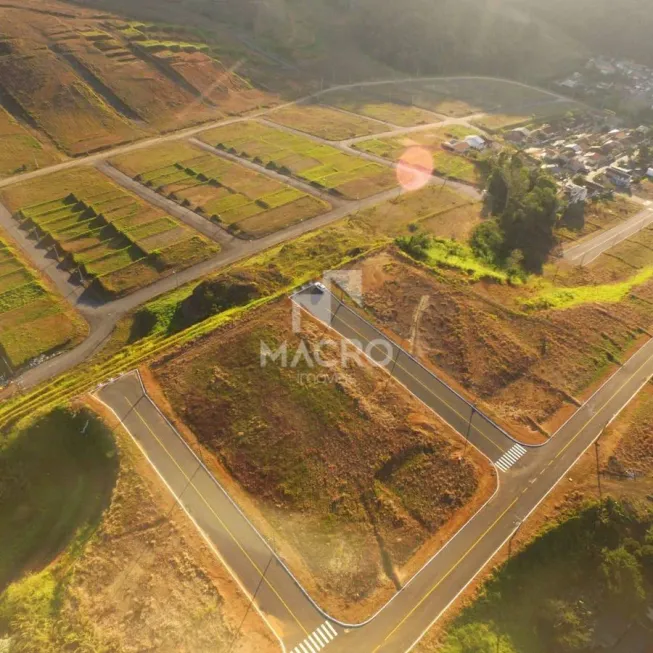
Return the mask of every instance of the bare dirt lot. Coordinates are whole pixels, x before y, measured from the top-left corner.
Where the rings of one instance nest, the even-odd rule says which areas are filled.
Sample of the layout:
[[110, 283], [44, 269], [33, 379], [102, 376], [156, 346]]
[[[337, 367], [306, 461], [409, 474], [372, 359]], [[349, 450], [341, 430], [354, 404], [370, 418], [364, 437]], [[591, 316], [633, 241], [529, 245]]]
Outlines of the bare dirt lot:
[[608, 306], [590, 302], [563, 309], [524, 310], [524, 299], [530, 292], [528, 288], [494, 284], [461, 282], [460, 275], [442, 270], [430, 270], [387, 252], [364, 260], [362, 264], [365, 302], [368, 315], [380, 326], [406, 343], [414, 332], [417, 309], [422, 305], [415, 341], [416, 353], [435, 368], [436, 372], [470, 397], [517, 436], [527, 441], [544, 441], [606, 375], [640, 343], [653, 317], [653, 311], [646, 298], [651, 292], [650, 282], [639, 286], [636, 294], [627, 294], [622, 301]]
[[[187, 438], [213, 463], [213, 471], [276, 548], [321, 607], [343, 619], [359, 621], [379, 607], [476, 511], [495, 489], [495, 478], [485, 459], [475, 452], [461, 461], [462, 439], [370, 362], [343, 366], [335, 347], [324, 347], [323, 356], [334, 364], [325, 383], [315, 383], [299, 375], [313, 372], [303, 358], [295, 368], [290, 365], [302, 340], [291, 332], [290, 301], [285, 300], [250, 313], [243, 321], [215, 333], [190, 348], [153, 366], [154, 382], [148, 383], [158, 402], [170, 412]], [[263, 368], [260, 359], [261, 341], [274, 349], [288, 342], [288, 368], [268, 359]], [[308, 318], [302, 321], [302, 336], [309, 351], [324, 334], [324, 328]]]

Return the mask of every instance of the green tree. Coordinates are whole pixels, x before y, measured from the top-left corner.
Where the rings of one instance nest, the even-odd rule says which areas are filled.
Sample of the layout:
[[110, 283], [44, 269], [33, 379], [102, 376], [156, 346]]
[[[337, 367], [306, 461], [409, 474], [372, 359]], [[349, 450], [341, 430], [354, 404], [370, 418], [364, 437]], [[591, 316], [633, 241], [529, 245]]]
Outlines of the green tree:
[[544, 606], [538, 625], [538, 629], [541, 639], [547, 645], [547, 649], [553, 650], [559, 653], [574, 653], [587, 650], [591, 642], [593, 630], [591, 613], [580, 603], [574, 604], [561, 600], [548, 600]]
[[514, 653], [515, 650], [507, 637], [501, 637], [500, 634], [494, 632], [488, 624], [475, 622], [456, 629], [448, 638], [443, 649], [443, 653]]
[[599, 568], [601, 584], [605, 600], [615, 609], [625, 614], [632, 614], [641, 608], [645, 598], [642, 570], [637, 558], [624, 547], [621, 546], [615, 549], [603, 549], [601, 556], [601, 563]]
[[487, 187], [487, 193], [489, 209], [494, 216], [499, 215], [505, 211], [508, 199], [508, 186], [502, 170], [497, 166], [492, 171], [489, 177]]
[[504, 247], [504, 235], [497, 219], [488, 219], [477, 226], [473, 232], [470, 241], [470, 245], [475, 255], [479, 258], [491, 264], [496, 264], [500, 259], [502, 255]]
[[401, 250], [416, 260], [425, 261], [428, 257], [428, 252], [432, 245], [432, 237], [426, 233], [423, 232], [419, 233], [414, 233], [409, 236], [398, 237], [395, 242]]

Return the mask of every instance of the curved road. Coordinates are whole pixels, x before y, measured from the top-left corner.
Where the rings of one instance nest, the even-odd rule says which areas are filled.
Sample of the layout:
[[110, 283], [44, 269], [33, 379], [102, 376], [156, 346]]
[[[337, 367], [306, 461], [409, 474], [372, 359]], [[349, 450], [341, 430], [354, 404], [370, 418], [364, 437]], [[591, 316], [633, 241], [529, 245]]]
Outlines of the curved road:
[[364, 624], [344, 624], [323, 613], [193, 453], [146, 394], [137, 375], [133, 372], [98, 389], [97, 396], [117, 414], [178, 500], [232, 572], [284, 644], [285, 649], [294, 653], [314, 653], [321, 650], [364, 653], [376, 652], [401, 653], [410, 649], [509, 539], [608, 424], [653, 375], [653, 340], [644, 346], [599, 389], [555, 434], [545, 446], [530, 448], [509, 465], [500, 463], [514, 446], [510, 436], [487, 421], [475, 422], [469, 430], [465, 422], [450, 416], [463, 415], [468, 403], [443, 391], [443, 383], [354, 312], [327, 295], [306, 291], [296, 294], [293, 299], [344, 337], [356, 340], [371, 351], [371, 340], [378, 346], [384, 338], [393, 355], [382, 363], [391, 375], [485, 453], [497, 467], [498, 489], [489, 502], [380, 610]]

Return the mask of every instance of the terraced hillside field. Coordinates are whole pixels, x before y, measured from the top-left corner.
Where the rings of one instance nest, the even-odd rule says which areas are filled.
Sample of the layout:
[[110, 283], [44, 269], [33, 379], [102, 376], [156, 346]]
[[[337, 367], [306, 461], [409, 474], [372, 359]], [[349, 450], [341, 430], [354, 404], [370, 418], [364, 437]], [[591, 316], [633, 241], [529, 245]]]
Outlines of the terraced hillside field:
[[173, 410], [200, 445], [247, 512], [275, 543], [305, 586], [326, 610], [356, 621], [396, 592], [396, 583], [405, 581], [427, 557], [493, 492], [495, 481], [486, 460], [476, 453], [459, 458], [465, 442], [397, 384], [391, 383], [368, 361], [341, 363], [336, 347], [322, 347], [333, 381], [310, 382], [311, 370], [305, 359], [295, 366], [269, 361], [261, 366], [261, 341], [273, 349], [288, 342], [289, 364], [302, 341], [310, 352], [323, 335], [323, 327], [309, 318], [303, 319], [301, 337], [291, 332], [291, 303], [286, 300], [257, 310], [228, 329], [219, 330], [173, 358], [156, 364], [153, 370], [156, 380]]
[[87, 328], [84, 322], [61, 297], [56, 296], [12, 244], [0, 237], [0, 377], [7, 377], [40, 355], [50, 353], [75, 344], [85, 336]]
[[62, 150], [71, 155], [79, 155], [134, 139], [141, 134], [139, 130], [122, 118], [110, 107], [64, 62], [46, 49], [31, 50], [16, 46], [14, 52], [7, 56], [0, 56], [0, 79], [5, 90], [37, 126], [45, 132]]
[[205, 104], [216, 107], [222, 112], [228, 115], [235, 115], [274, 104], [278, 99], [275, 94], [257, 89], [248, 81], [239, 75], [238, 71], [244, 62], [241, 58], [236, 66], [223, 63], [218, 53], [215, 43], [211, 45], [197, 40], [198, 36], [195, 31], [186, 35], [183, 27], [149, 23], [130, 22], [115, 25], [120, 37], [129, 41], [131, 47], [145, 59], [153, 62], [167, 72], [172, 78], [176, 78], [181, 85], [196, 93]]
[[433, 168], [436, 173], [474, 184], [480, 183], [480, 176], [475, 162], [467, 156], [454, 153], [443, 149], [442, 144], [451, 139], [461, 139], [469, 135], [478, 134], [478, 131], [463, 125], [450, 125], [432, 130], [420, 131], [400, 136], [368, 139], [354, 144], [355, 149], [388, 159], [392, 161], [398, 161], [409, 149], [417, 146], [429, 150], [433, 158]]
[[81, 170], [43, 178], [5, 189], [2, 195], [8, 206], [13, 210], [21, 228], [35, 235], [55, 248], [58, 255], [64, 257], [72, 274], [81, 274], [82, 281], [93, 282], [100, 291], [110, 297], [122, 295], [153, 282], [159, 277], [187, 267], [207, 258], [217, 251], [218, 247], [175, 219], [118, 187], [95, 170]]
[[307, 137], [300, 136], [252, 121], [244, 123], [219, 127], [203, 133], [201, 139], [211, 145], [259, 163], [279, 172], [293, 175], [319, 188], [327, 189], [350, 199], [362, 198], [379, 193], [396, 185], [395, 172], [387, 167], [348, 154], [328, 145], [318, 143]]
[[338, 111], [328, 107], [316, 105], [303, 105], [299, 104], [283, 108], [273, 112], [266, 116], [268, 120], [327, 140], [338, 141], [380, 133], [389, 130], [384, 125], [358, 116]]
[[197, 95], [172, 81], [155, 67], [137, 57], [122, 59], [112, 56], [114, 50], [102, 51], [97, 48], [98, 44], [105, 43], [107, 47], [120, 47], [120, 44], [113, 45], [107, 34], [107, 39], [90, 41], [83, 39], [67, 41], [59, 46], [71, 62], [88, 70], [117, 96], [123, 105], [139, 119], [145, 121], [156, 129], [167, 131], [190, 124], [219, 118], [223, 116], [217, 109], [197, 101]]
[[116, 158], [113, 163], [128, 175], [213, 221], [224, 226], [234, 234], [249, 237], [259, 237], [295, 223], [314, 217], [329, 210], [329, 204], [302, 191], [285, 185], [271, 178], [194, 147], [187, 143], [172, 143], [130, 153]]

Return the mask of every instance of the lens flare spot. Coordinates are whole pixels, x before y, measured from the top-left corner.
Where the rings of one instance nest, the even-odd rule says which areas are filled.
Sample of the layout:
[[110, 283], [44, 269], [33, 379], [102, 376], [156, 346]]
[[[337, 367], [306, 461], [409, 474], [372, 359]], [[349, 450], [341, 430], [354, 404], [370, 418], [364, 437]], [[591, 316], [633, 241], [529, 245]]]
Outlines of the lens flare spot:
[[426, 148], [419, 146], [411, 146], [403, 153], [398, 162], [397, 167], [397, 178], [400, 185], [407, 191], [415, 191], [424, 187], [429, 181], [433, 172], [433, 157], [431, 152]]

